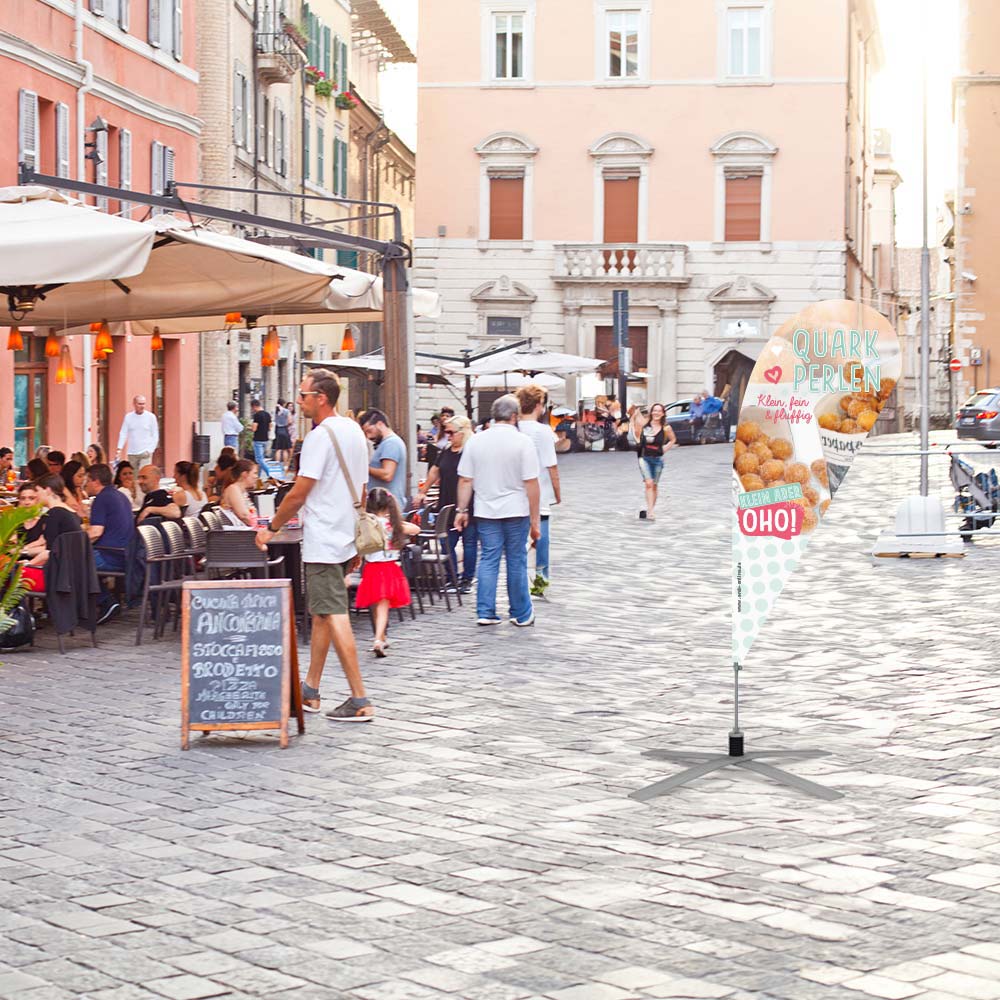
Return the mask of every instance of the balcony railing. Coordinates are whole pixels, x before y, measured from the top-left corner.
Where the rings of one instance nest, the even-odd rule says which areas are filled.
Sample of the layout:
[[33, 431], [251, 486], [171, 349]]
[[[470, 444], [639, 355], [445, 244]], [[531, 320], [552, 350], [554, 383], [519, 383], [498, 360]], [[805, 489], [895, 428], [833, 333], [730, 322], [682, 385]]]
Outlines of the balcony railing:
[[557, 244], [554, 279], [558, 282], [617, 281], [651, 283], [685, 283], [691, 279], [686, 270], [687, 246], [680, 244], [648, 243], [639, 244]]
[[254, 37], [258, 58], [257, 63], [258, 73], [264, 82], [282, 82], [290, 80], [305, 62], [297, 42], [285, 32], [257, 32]]

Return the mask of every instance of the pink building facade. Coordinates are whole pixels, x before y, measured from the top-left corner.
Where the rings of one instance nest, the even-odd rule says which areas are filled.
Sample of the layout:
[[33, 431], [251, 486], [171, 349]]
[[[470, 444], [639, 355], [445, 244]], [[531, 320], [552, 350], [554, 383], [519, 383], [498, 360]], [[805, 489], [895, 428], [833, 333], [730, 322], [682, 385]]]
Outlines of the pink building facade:
[[[198, 172], [197, 72], [193, 69], [197, 5], [176, 0], [151, 5], [144, 0], [9, 0], [0, 6], [0, 125], [8, 139], [0, 153], [0, 186], [16, 185], [20, 161], [43, 173], [159, 194], [169, 178], [196, 179]], [[157, 460], [166, 465], [190, 456], [197, 397], [198, 343], [195, 337], [164, 338], [164, 351], [151, 352], [149, 339], [116, 332], [113, 352], [99, 362], [92, 357], [92, 336], [67, 336], [77, 375], [74, 385], [55, 385], [56, 359], [45, 359], [42, 344], [48, 330], [25, 328], [25, 350], [5, 351], [8, 331], [0, 328], [0, 444], [14, 446], [19, 461], [43, 443], [68, 453], [96, 442], [115, 452], [121, 420], [135, 395], [144, 394], [161, 421], [161, 445]], [[110, 200], [105, 210], [140, 217], [145, 210]]]
[[[681, 5], [652, 0], [483, 0], [475, 5], [426, 0], [421, 5], [419, 72], [420, 181], [416, 209], [416, 283], [439, 291], [445, 308], [441, 320], [417, 322], [417, 349], [452, 352], [525, 337], [552, 349], [611, 359], [612, 291], [629, 290], [633, 369], [646, 374], [646, 398], [669, 402], [703, 389], [739, 388], [770, 331], [811, 301], [832, 297], [872, 298], [872, 193], [874, 178], [867, 87], [881, 60], [877, 20], [869, 0], [727, 0]], [[569, 404], [585, 390], [571, 378], [566, 391]]]

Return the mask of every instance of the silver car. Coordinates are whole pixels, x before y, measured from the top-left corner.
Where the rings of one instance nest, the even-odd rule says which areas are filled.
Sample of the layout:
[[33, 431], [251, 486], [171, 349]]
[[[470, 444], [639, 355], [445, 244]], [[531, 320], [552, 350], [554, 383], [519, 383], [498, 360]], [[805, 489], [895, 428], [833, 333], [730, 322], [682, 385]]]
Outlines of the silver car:
[[956, 413], [955, 427], [958, 437], [986, 441], [1000, 441], [1000, 388], [990, 388], [976, 391], [961, 407]]

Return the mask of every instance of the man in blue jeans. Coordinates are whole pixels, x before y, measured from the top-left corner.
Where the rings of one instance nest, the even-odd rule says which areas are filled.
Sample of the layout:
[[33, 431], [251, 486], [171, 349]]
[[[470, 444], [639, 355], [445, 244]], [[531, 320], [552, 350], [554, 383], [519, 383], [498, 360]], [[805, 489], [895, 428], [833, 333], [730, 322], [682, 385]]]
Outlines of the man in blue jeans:
[[255, 461], [260, 470], [260, 475], [263, 480], [267, 478], [266, 454], [267, 446], [270, 436], [271, 415], [267, 410], [263, 409], [259, 400], [255, 399], [251, 402], [252, 415], [251, 419], [254, 427], [253, 436], [253, 445]]
[[[100, 463], [88, 467], [85, 492], [93, 498], [88, 534], [94, 546], [95, 564], [99, 577], [102, 571], [120, 572], [125, 570], [125, 554], [135, 534], [135, 519], [129, 499], [112, 485], [113, 479], [110, 467], [106, 464]], [[99, 623], [107, 621], [120, 610], [118, 603], [114, 602], [111, 594], [102, 589], [99, 601], [100, 616]]]
[[475, 519], [481, 547], [477, 593], [477, 616], [480, 627], [501, 624], [496, 609], [496, 595], [501, 557], [505, 558], [510, 621], [518, 627], [532, 626], [535, 620], [527, 576], [527, 552], [530, 538], [536, 540], [540, 537], [540, 507], [539, 464], [535, 448], [530, 439], [518, 431], [519, 403], [516, 397], [508, 394], [497, 399], [491, 408], [492, 427], [474, 436], [464, 447], [458, 469], [459, 477], [458, 504], [455, 528], [461, 532], [468, 524], [470, 499], [474, 488], [476, 501]]

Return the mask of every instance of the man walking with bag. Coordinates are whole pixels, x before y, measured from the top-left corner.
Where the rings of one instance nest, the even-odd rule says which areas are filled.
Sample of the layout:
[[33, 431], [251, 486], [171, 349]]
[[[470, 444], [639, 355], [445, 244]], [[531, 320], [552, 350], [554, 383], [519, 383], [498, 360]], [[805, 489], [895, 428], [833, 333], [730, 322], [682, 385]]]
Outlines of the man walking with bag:
[[366, 695], [350, 620], [346, 578], [359, 562], [356, 538], [368, 472], [368, 450], [364, 433], [355, 422], [339, 415], [336, 408], [341, 388], [336, 375], [326, 369], [311, 370], [301, 383], [299, 397], [303, 415], [316, 424], [302, 443], [298, 474], [292, 488], [272, 518], [271, 526], [257, 532], [257, 545], [263, 550], [281, 527], [301, 509], [303, 514], [303, 549], [308, 605], [312, 620], [310, 667], [302, 686], [304, 710], [320, 712], [320, 684], [329, 648], [333, 644], [352, 696], [325, 715], [333, 722], [369, 722], [375, 711]]

